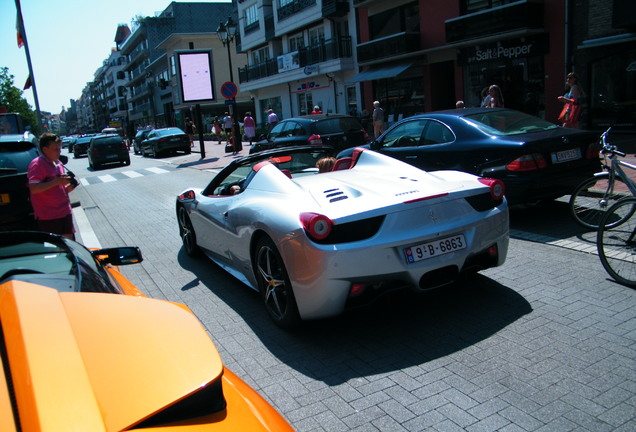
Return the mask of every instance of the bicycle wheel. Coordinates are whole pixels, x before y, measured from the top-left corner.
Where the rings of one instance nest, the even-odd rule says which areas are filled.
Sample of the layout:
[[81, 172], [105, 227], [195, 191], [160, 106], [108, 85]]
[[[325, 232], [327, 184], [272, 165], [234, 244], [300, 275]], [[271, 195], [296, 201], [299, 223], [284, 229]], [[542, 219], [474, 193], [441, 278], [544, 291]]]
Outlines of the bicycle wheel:
[[597, 248], [600, 260], [604, 268], [617, 282], [630, 287], [636, 288], [636, 217], [632, 217], [636, 209], [636, 197], [622, 199], [616, 203], [604, 214], [597, 235]]
[[[632, 195], [625, 182], [619, 177], [615, 177], [614, 187], [611, 193], [609, 193], [610, 187], [609, 174], [604, 174], [587, 180], [581, 183], [574, 191], [571, 196], [569, 204], [571, 214], [576, 221], [585, 228], [597, 230], [605, 211], [612, 205], [619, 200]], [[616, 224], [619, 220], [612, 222]]]

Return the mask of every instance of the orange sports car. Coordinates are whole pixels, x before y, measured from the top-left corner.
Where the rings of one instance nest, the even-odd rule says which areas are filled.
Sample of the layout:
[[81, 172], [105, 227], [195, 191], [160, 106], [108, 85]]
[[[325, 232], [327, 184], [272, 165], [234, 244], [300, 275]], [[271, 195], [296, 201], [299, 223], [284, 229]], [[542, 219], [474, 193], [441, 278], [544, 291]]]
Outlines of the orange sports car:
[[153, 431], [292, 431], [290, 425], [256, 392], [224, 366], [216, 349], [203, 326], [185, 305], [147, 298], [113, 266], [141, 262], [141, 254], [137, 248], [118, 248], [89, 251], [78, 243], [54, 235], [30, 232], [0, 234], [0, 369], [0, 431], [7, 431]]

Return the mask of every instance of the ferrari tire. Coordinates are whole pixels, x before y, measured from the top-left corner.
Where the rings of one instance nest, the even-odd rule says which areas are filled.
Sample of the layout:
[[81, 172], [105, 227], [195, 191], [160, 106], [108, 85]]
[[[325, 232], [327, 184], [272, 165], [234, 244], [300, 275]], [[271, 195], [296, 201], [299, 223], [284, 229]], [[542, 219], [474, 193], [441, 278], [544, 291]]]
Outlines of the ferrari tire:
[[184, 206], [180, 206], [178, 212], [178, 219], [180, 236], [182, 240], [184, 250], [188, 256], [195, 258], [201, 256], [201, 250], [198, 246], [196, 240], [196, 235], [187, 211]]
[[273, 242], [268, 238], [264, 237], [258, 241], [255, 252], [253, 265], [259, 288], [261, 294], [267, 311], [270, 317], [279, 327], [287, 329], [293, 328], [300, 322], [300, 318], [293, 290], [282, 258]]

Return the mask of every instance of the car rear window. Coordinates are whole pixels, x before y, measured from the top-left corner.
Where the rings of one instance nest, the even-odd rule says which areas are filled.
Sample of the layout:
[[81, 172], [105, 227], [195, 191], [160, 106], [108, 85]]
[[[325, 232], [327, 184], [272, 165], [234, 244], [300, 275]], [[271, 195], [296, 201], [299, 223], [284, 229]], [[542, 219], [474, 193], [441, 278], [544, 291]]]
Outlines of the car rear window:
[[343, 117], [339, 118], [332, 118], [319, 121], [316, 124], [316, 132], [319, 134], [330, 134], [343, 132], [347, 132], [358, 131], [362, 129], [361, 125], [356, 119], [347, 117]]
[[536, 117], [514, 110], [492, 110], [494, 111], [476, 113], [463, 116], [463, 118], [467, 120], [487, 134], [503, 136], [539, 132], [556, 129], [558, 126]]
[[171, 128], [167, 129], [159, 130], [155, 130], [156, 136], [161, 136], [177, 134], [184, 134], [184, 133], [181, 129], [177, 128]]
[[117, 137], [113, 137], [109, 138], [95, 140], [93, 141], [93, 145], [97, 147], [103, 147], [115, 144], [120, 144], [123, 142], [121, 138]]

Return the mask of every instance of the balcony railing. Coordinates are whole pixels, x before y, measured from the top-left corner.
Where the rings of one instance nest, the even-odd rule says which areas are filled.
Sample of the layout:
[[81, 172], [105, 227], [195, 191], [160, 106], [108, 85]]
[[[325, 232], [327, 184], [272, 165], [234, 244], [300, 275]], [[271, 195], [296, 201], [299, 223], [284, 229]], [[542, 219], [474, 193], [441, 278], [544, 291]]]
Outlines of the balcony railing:
[[[320, 44], [316, 44], [309, 47], [305, 47], [298, 50], [299, 68], [320, 63], [326, 61], [339, 58], [348, 58], [352, 57], [352, 51], [351, 36], [346, 36], [338, 39], [327, 40]], [[241, 83], [255, 80], [275, 75], [279, 73], [277, 59], [269, 59], [264, 62], [254, 65], [239, 68], [239, 82]]]
[[346, 15], [349, 11], [349, 0], [322, 0], [322, 13], [323, 17], [341, 17]]
[[542, 1], [536, 0], [520, 1], [447, 20], [445, 21], [447, 43], [456, 42], [479, 37], [518, 30], [533, 29], [542, 29], [544, 25], [544, 5]]
[[282, 7], [278, 8], [277, 13], [279, 21], [283, 20], [299, 12], [316, 4], [316, 0], [294, 0], [294, 1]]
[[419, 33], [407, 33], [403, 32], [380, 39], [358, 44], [357, 49], [358, 61], [362, 63], [374, 60], [415, 52], [421, 49], [420, 38]]

